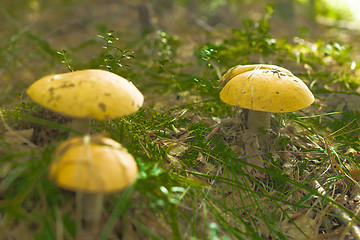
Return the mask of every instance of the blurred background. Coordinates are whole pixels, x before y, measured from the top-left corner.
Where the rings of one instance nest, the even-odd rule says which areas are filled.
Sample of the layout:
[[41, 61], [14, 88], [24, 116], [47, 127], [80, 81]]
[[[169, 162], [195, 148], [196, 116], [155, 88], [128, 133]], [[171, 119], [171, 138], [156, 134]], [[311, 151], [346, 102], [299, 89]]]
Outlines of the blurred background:
[[[39, 0], [1, 0], [0, 5], [0, 75], [1, 87], [0, 104], [9, 104], [17, 101], [26, 87], [40, 77], [52, 73], [69, 71], [64, 63], [64, 56], [69, 64], [78, 69], [94, 66], [94, 58], [103, 52], [104, 39], [97, 35], [105, 36], [109, 31], [113, 31], [117, 38], [116, 46], [123, 50], [133, 51], [135, 59], [151, 61], [151, 55], [159, 56], [159, 49], [154, 52], [153, 48], [159, 48], [157, 41], [167, 41], [160, 54], [167, 54], [166, 51], [176, 51], [178, 60], [188, 62], [196, 61], [194, 51], [202, 44], [208, 43], [217, 44], [232, 34], [234, 29], [238, 31], [256, 29], [258, 34], [267, 37], [268, 43], [276, 39], [290, 43], [323, 41], [330, 42], [340, 41], [345, 44], [350, 44], [353, 53], [358, 51], [359, 23], [359, 5], [358, 1], [342, 0], [270, 0], [177, 0], [173, 1], [163, 0], [105, 0], [55, 0], [51, 1]], [[219, 67], [218, 74], [242, 61], [232, 63], [224, 62], [224, 68]], [[246, 62], [259, 61], [259, 59], [250, 59]], [[188, 71], [197, 71], [189, 67]], [[140, 54], [146, 52], [146, 56]]]

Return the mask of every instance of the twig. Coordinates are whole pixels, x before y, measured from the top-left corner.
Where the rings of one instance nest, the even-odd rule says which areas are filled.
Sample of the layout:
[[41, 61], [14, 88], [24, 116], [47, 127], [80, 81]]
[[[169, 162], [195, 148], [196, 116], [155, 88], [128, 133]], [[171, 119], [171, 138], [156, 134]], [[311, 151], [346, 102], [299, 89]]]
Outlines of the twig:
[[191, 14], [190, 17], [194, 22], [205, 30], [209, 32], [210, 32], [214, 30], [214, 27], [211, 26], [203, 20], [197, 17], [193, 14]]

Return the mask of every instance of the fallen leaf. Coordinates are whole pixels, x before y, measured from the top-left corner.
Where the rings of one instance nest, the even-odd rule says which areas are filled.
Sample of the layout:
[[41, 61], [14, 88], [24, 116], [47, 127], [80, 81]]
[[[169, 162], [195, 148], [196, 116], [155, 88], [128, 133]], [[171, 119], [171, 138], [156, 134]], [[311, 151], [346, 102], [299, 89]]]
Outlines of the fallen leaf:
[[180, 156], [184, 154], [185, 152], [189, 147], [183, 144], [177, 143], [171, 143], [168, 148], [168, 154], [174, 156]]
[[197, 163], [198, 161], [201, 165], [201, 172], [203, 172], [207, 174], [214, 175], [216, 174], [216, 166], [213, 164], [208, 162], [204, 156], [203, 154], [199, 153], [197, 158], [196, 161]]
[[295, 214], [291, 216], [291, 220], [287, 218], [283, 221], [280, 225], [281, 228], [288, 238], [288, 239], [301, 240], [314, 239], [312, 234], [318, 231], [314, 231], [315, 224], [315, 220], [303, 214]]
[[168, 154], [166, 154], [166, 159], [170, 164], [171, 165], [175, 167], [176, 168], [181, 168], [182, 166], [178, 158], [172, 155]]
[[11, 229], [6, 233], [6, 239], [12, 239], [16, 240], [17, 239], [26, 240], [30, 240], [34, 239], [33, 236], [31, 228], [24, 222], [20, 222], [18, 223], [13, 225]]
[[18, 150], [24, 150], [35, 146], [30, 140], [33, 134], [34, 130], [35, 129], [32, 128], [28, 129], [12, 131], [9, 131], [5, 132], [3, 136], [5, 141], [12, 147], [16, 148]]

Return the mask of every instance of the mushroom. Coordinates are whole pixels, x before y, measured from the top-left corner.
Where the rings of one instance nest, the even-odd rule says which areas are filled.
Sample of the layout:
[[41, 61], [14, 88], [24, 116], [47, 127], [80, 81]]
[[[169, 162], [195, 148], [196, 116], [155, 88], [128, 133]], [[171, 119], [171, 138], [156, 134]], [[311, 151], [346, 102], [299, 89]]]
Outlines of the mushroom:
[[[258, 139], [259, 129], [270, 129], [270, 113], [282, 113], [294, 111], [304, 108], [312, 104], [314, 100], [314, 96], [304, 83], [287, 69], [273, 65], [266, 65], [258, 64], [256, 65], [242, 65], [236, 66], [227, 71], [220, 80], [220, 84], [223, 88], [220, 93], [220, 99], [227, 104], [247, 109], [244, 113], [247, 128], [241, 135], [245, 155], [249, 156], [245, 160], [254, 164], [260, 167], [264, 167], [264, 163], [261, 157], [262, 151], [260, 149], [267, 145], [268, 139], [266, 135]], [[249, 166], [247, 166], [249, 173], [256, 177], [263, 178], [265, 173]]]
[[259, 64], [255, 65], [240, 65], [232, 68], [224, 74], [220, 81], [220, 86], [224, 86], [220, 93], [220, 99], [227, 104], [243, 108], [248, 109], [247, 128], [257, 131], [261, 128], [270, 129], [270, 113], [283, 113], [295, 111], [302, 109], [312, 104], [314, 100], [314, 96], [302, 80], [296, 77], [287, 69], [273, 65], [266, 65]]
[[27, 89], [27, 93], [33, 101], [51, 110], [70, 117], [76, 118], [72, 123], [73, 130], [84, 133], [89, 132], [90, 124], [89, 119], [93, 118], [99, 120], [110, 120], [134, 113], [142, 106], [144, 98], [140, 91], [130, 82], [124, 78], [108, 71], [96, 69], [89, 69], [66, 73], [46, 76], [36, 81]]
[[99, 135], [86, 135], [82, 137], [78, 136], [70, 138], [60, 144], [54, 152], [54, 158], [49, 169], [49, 179], [62, 188], [77, 192], [77, 203], [78, 207], [81, 211], [81, 217], [86, 221], [92, 223], [97, 222], [100, 218], [103, 198], [103, 194], [116, 192], [121, 190], [132, 184], [136, 180], [138, 172], [137, 165], [132, 155], [119, 143], [109, 138]]

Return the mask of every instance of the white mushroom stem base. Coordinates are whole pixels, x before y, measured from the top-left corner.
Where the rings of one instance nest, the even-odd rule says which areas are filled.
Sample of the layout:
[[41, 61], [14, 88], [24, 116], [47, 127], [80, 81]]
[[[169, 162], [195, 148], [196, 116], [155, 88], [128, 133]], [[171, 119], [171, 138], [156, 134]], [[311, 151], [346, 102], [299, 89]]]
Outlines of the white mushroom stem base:
[[270, 113], [261, 111], [250, 110], [248, 111], [247, 122], [247, 128], [253, 130], [258, 133], [262, 130], [266, 130], [270, 129]]

